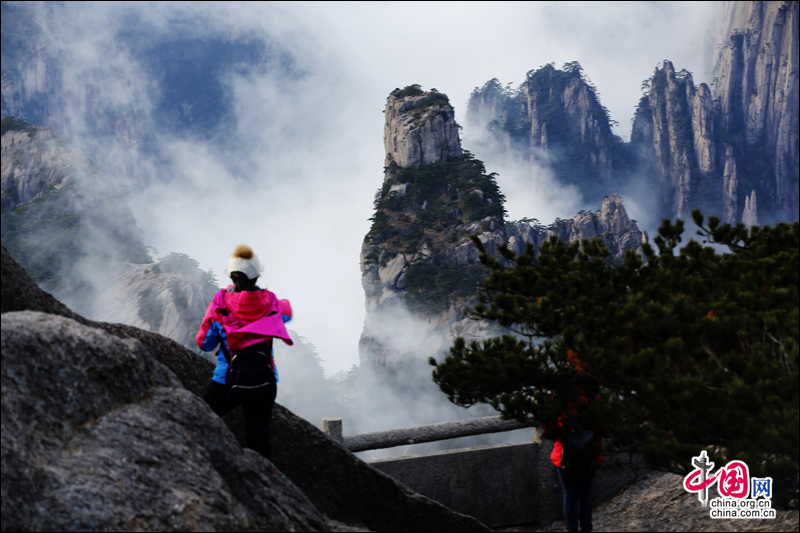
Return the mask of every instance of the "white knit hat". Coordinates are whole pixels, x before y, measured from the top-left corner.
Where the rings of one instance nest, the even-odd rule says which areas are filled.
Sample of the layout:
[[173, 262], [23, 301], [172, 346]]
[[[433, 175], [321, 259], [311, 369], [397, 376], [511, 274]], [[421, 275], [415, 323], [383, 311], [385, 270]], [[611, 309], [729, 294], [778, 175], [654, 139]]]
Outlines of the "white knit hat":
[[242, 244], [237, 247], [229, 260], [228, 267], [228, 271], [229, 277], [232, 272], [238, 271], [243, 273], [251, 280], [258, 278], [260, 274], [264, 269], [258, 257], [249, 246]]

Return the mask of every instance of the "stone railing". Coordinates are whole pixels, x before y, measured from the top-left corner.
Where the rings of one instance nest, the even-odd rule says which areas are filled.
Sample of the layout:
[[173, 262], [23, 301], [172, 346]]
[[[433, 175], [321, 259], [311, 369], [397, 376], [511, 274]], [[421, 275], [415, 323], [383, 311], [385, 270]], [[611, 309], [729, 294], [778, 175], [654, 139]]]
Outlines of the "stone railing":
[[539, 423], [532, 419], [525, 422], [520, 422], [516, 420], [502, 420], [500, 416], [486, 417], [439, 423], [371, 433], [360, 434], [343, 438], [342, 419], [330, 417], [322, 418], [322, 431], [351, 451], [355, 452], [409, 445], [484, 434], [511, 431], [531, 427], [540, 427]]

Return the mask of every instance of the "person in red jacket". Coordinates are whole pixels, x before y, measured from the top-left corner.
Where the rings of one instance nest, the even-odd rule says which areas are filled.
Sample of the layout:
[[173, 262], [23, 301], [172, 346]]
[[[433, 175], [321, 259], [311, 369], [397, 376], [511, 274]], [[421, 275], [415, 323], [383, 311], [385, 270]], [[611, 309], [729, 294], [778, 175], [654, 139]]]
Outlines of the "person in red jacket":
[[[606, 434], [593, 425], [580, 426], [575, 420], [579, 413], [572, 404], [568, 404], [565, 410], [558, 418], [558, 430], [559, 436], [555, 442], [550, 457], [557, 470], [563, 488], [563, 509], [567, 532], [577, 531], [580, 523], [580, 531], [589, 532], [593, 530], [591, 488], [596, 470], [603, 460], [602, 449], [602, 439]], [[568, 350], [568, 360], [581, 376], [585, 371], [585, 364], [578, 359], [573, 351]], [[588, 404], [590, 396], [583, 389], [577, 400]], [[595, 394], [591, 397], [599, 402], [599, 397]]]
[[[271, 415], [277, 392], [278, 377], [272, 352], [272, 340], [277, 337], [289, 345], [294, 344], [283, 324], [293, 316], [289, 300], [280, 300], [271, 292], [255, 285], [263, 268], [258, 258], [247, 245], [239, 245], [229, 260], [228, 273], [234, 283], [216, 293], [208, 307], [196, 338], [198, 346], [205, 351], [212, 351], [219, 346], [215, 372], [202, 397], [217, 415], [222, 416], [240, 404], [245, 416], [247, 446], [267, 458], [271, 456], [270, 437]], [[234, 375], [230, 370], [231, 362], [236, 358], [248, 365]]]

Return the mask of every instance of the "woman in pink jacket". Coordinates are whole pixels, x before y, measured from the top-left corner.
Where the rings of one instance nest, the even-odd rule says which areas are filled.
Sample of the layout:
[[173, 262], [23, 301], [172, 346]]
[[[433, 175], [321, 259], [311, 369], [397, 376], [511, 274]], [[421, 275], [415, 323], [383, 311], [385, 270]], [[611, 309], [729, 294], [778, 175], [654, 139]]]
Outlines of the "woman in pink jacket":
[[278, 300], [274, 294], [257, 286], [256, 282], [263, 268], [258, 258], [248, 246], [240, 244], [229, 259], [228, 273], [234, 284], [216, 293], [208, 307], [196, 339], [199, 347], [206, 352], [218, 348], [215, 372], [202, 397], [217, 415], [222, 416], [240, 404], [245, 416], [247, 446], [270, 459], [270, 424], [272, 410], [276, 396], [278, 376], [273, 357], [272, 344], [274, 338], [279, 338], [289, 345], [293, 343], [284, 325], [293, 316], [289, 300]]

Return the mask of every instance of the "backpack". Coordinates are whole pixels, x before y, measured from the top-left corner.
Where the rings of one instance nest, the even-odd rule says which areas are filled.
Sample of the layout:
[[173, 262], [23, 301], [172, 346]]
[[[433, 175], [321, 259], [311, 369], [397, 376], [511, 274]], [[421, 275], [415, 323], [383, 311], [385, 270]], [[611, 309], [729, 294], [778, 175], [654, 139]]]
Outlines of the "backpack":
[[[272, 358], [272, 338], [246, 347], [233, 355], [229, 352], [224, 333], [220, 345], [220, 349], [228, 363], [225, 379], [229, 398], [234, 389], [258, 389], [277, 382], [277, 375]], [[221, 308], [220, 313], [225, 316], [229, 316], [232, 312], [226, 308]]]
[[563, 469], [588, 469], [597, 467], [597, 454], [593, 445], [594, 436], [594, 431], [586, 428], [579, 428], [567, 432], [562, 438], [562, 453], [561, 464]]
[[229, 395], [236, 389], [258, 389], [275, 383], [275, 373], [271, 358], [272, 346], [272, 338], [249, 346], [231, 356], [223, 344], [222, 346], [223, 352], [229, 364], [226, 374], [226, 383]]

